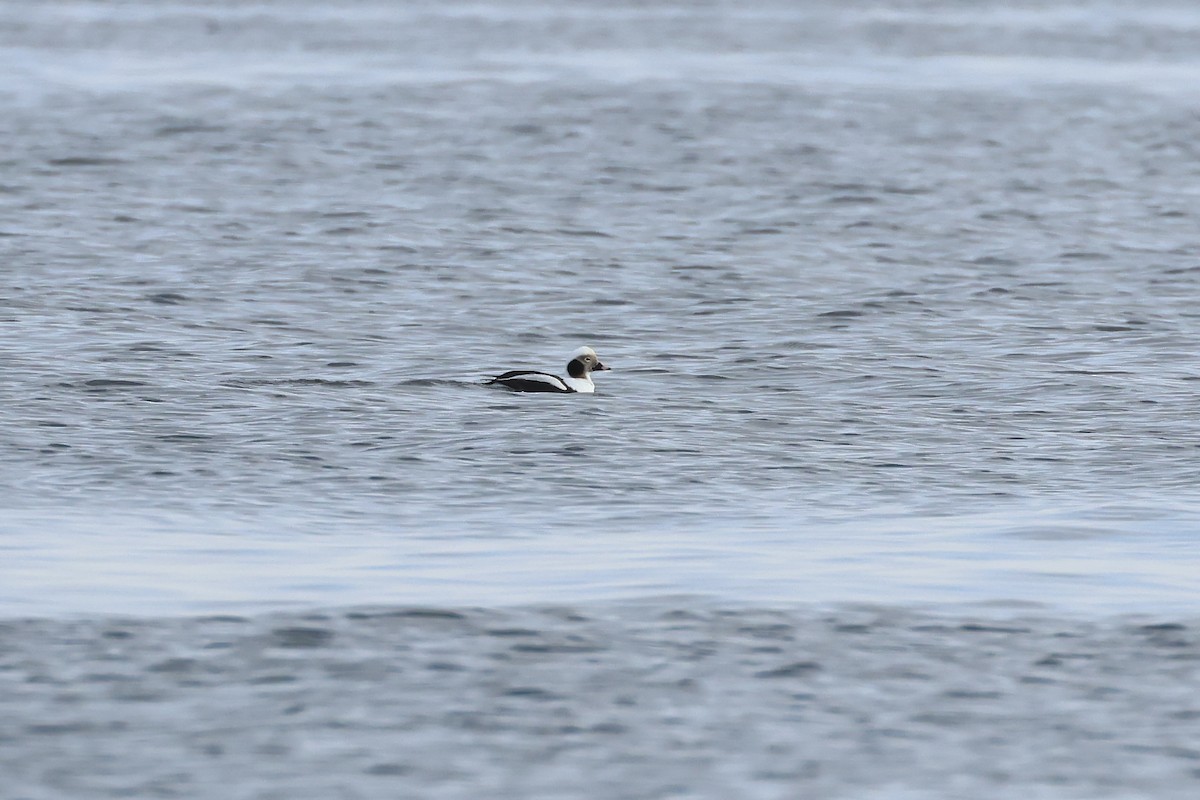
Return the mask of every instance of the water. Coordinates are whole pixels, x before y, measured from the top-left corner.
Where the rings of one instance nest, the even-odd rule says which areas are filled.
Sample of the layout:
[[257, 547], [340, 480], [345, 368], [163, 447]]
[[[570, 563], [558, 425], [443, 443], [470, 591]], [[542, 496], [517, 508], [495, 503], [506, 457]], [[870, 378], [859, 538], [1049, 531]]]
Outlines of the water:
[[[922, 743], [876, 779], [853, 778], [844, 765], [883, 746], [854, 713], [822, 724], [854, 744], [773, 779], [719, 735], [696, 740], [697, 759], [732, 764], [724, 796], [936, 792], [920, 766], [943, 756], [961, 794], [1051, 796], [1195, 796], [1195, 720], [1181, 696], [1195, 615], [1200, 523], [1200, 370], [1199, 13], [1186, 3], [1037, 2], [1018, 7], [924, 3], [613, 4], [609, 3], [284, 3], [0, 3], [0, 365], [0, 618], [8, 619], [8, 677], [71, 685], [109, 656], [69, 646], [132, 614], [169, 648], [191, 654], [196, 615], [227, 614], [260, 634], [353, 607], [409, 607], [456, 614], [536, 614], [547, 605], [609, 620], [604, 648], [635, 677], [644, 654], [629, 639], [639, 622], [703, 606], [738, 619], [778, 613], [799, 630], [867, 603], [895, 622], [875, 629], [868, 648], [906, 653], [934, 618], [956, 631], [979, 615], [1041, 614], [1022, 623], [1033, 638], [1179, 624], [1183, 648], [1142, 651], [1140, 634], [1113, 633], [1119, 667], [1091, 660], [1087, 678], [1133, 697], [1138, 673], [1164, 674], [1158, 727], [1126, 729], [1095, 762], [1137, 752], [1141, 771], [1121, 778], [1084, 766], [1055, 775], [1038, 745], [1012, 746], [1033, 771], [979, 771], [967, 757], [988, 716], [961, 718], [962, 737], [926, 737], [919, 723], [883, 726]], [[516, 366], [558, 371], [583, 343], [610, 365], [593, 396], [508, 395], [480, 380]], [[409, 769], [406, 790], [475, 797], [483, 785], [530, 797], [578, 796], [510, 778], [493, 763], [435, 778]], [[104, 721], [130, 710], [80, 695], [82, 728], [53, 729], [100, 764]], [[58, 778], [22, 773], [19, 797], [118, 796], [132, 785]], [[472, 649], [464, 674], [483, 681], [493, 653], [455, 623], [427, 632], [437, 647]], [[687, 765], [663, 759], [664, 786], [635, 796], [708, 796]], [[361, 775], [385, 761], [366, 759], [320, 796], [390, 796]], [[740, 695], [767, 720], [778, 699], [733, 675], [709, 695]], [[205, 769], [176, 752], [172, 769], [191, 778], [136, 791], [203, 793]], [[475, 743], [501, 762], [530, 745], [526, 729]], [[366, 649], [396, 647], [409, 631], [330, 626], [334, 637], [383, 637]], [[265, 763], [239, 766], [247, 797], [271, 797]], [[37, 727], [45, 698], [11, 702], [5, 716]], [[569, 709], [589, 702], [584, 683], [546, 689]], [[124, 657], [153, 680], [157, 654], [138, 642]], [[1019, 715], [1006, 736], [1033, 743], [1036, 714]], [[958, 691], [934, 659], [927, 667], [934, 693]], [[1014, 689], [984, 699], [1007, 715], [1024, 696]], [[737, 634], [712, 634], [718, 652], [741, 653]], [[529, 625], [550, 635], [571, 635], [552, 615]], [[954, 635], [954, 646], [986, 660], [974, 637]], [[1020, 689], [1026, 662], [997, 668]], [[165, 708], [202, 700], [162, 689]], [[380, 740], [381, 749], [410, 746], [402, 730]], [[850, 695], [859, 679], [824, 665]], [[449, 692], [417, 677], [408, 691]], [[1040, 659], [1026, 639], [1003, 645]], [[155, 736], [195, 737], [185, 724]]]
[[1033, 617], [1003, 624], [926, 617], [894, 609], [847, 609], [831, 613], [712, 608], [696, 600], [616, 609], [452, 610], [396, 608], [278, 617], [7, 622], [0, 723], [6, 797], [248, 797], [261, 798], [674, 797], [1071, 798], [1122, 797], [1188, 798], [1195, 794], [1197, 705], [1193, 682], [1183, 677], [1200, 655], [1195, 631], [1171, 622], [1071, 622]]

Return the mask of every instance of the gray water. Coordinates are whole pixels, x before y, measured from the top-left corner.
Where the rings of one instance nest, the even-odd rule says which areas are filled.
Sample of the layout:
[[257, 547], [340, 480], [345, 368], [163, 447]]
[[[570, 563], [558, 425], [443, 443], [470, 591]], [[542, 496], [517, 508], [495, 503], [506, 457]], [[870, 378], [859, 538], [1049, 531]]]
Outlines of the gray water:
[[[961, 719], [954, 734], [928, 736], [908, 716], [884, 725], [909, 748], [874, 774], [853, 765], [889, 749], [863, 720], [875, 712], [862, 678], [814, 660], [855, 701], [850, 712], [789, 733], [824, 749], [768, 779], [751, 752], [775, 739], [697, 735], [693, 760], [668, 758], [652, 715], [624, 722], [662, 785], [617, 768], [608, 729], [580, 740], [594, 760], [558, 768], [617, 772], [597, 796], [1011, 796], [1194, 796], [1197, 788], [1194, 641], [1200, 549], [1200, 364], [1200, 11], [1188, 3], [790, 3], [186, 3], [0, 3], [0, 613], [0, 677], [72, 687], [116, 657], [153, 683], [161, 647], [197, 660], [196, 616], [223, 615], [261, 636], [354, 607], [425, 609], [429, 647], [466, 648], [462, 681], [487, 681], [495, 658], [485, 633], [435, 621], [542, 614], [533, 630], [570, 637], [546, 606], [610, 620], [599, 633], [611, 667], [654, 699], [636, 626], [702, 606], [737, 619], [776, 614], [800, 631], [866, 603], [893, 622], [871, 628], [868, 644], [884, 673], [933, 622], [1010, 687], [981, 699], [1013, 724], [995, 734], [1022, 765], [983, 771], [968, 759], [991, 723], [988, 713]], [[85, 722], [43, 723], [48, 694], [3, 702], [23, 781], [1, 797], [219, 796], [192, 721], [129, 727], [133, 742], [176, 742], [166, 782], [85, 781], [78, 776], [110, 758], [104, 739], [134, 706], [63, 689]], [[1143, 649], [1140, 634], [1112, 634], [1115, 662], [1086, 660], [1088, 676], [1150, 714], [1145, 727], [1104, 723], [1113, 706], [1088, 706], [1100, 734], [1046, 743], [1030, 733], [1052, 722], [1013, 709], [1048, 636], [1181, 629], [1183, 648]], [[484, 753], [486, 764], [428, 774], [369, 752], [315, 796], [468, 796], [579, 797], [590, 793], [500, 768], [539, 747], [521, 725], [494, 739], [441, 722], [438, 736]], [[609, 364], [593, 396], [511, 395], [481, 380], [517, 366], [557, 372], [583, 343]], [[689, 679], [693, 694], [648, 703], [745, 702], [749, 717], [791, 730], [774, 694], [755, 689], [758, 669]], [[310, 765], [298, 744], [232, 769], [243, 797], [300, 797]], [[976, 616], [1030, 615], [1013, 650], [1030, 658], [996, 666], [970, 633]], [[412, 631], [348, 625], [320, 647], [371, 639], [336, 658], [386, 659]], [[591, 669], [549, 660], [538, 668], [584, 670], [547, 690], [568, 716], [592, 702]], [[138, 619], [160, 644], [111, 653], [86, 644], [118, 621]], [[415, 691], [449, 703], [459, 689], [434, 677], [377, 686], [384, 707]], [[228, 699], [160, 688], [146, 691], [166, 710]], [[930, 700], [958, 690], [956, 672], [929, 656]], [[156, 751], [124, 744], [116, 773], [142, 775]], [[341, 672], [300, 688], [336, 708]], [[731, 632], [711, 634], [713, 651], [736, 661], [742, 641]], [[834, 636], [817, 647], [832, 664], [855, 653]], [[412, 747], [403, 724], [369, 747]], [[1136, 753], [1137, 770], [1116, 776], [1103, 762]], [[60, 746], [81, 760], [34, 772]], [[1055, 753], [1073, 746], [1079, 767], [1055, 772]], [[1147, 671], [1159, 676], [1161, 695], [1136, 694]], [[259, 688], [248, 717], [271, 729]], [[939, 758], [951, 783], [924, 781]], [[271, 779], [273, 758], [300, 784]], [[1037, 702], [1076, 703], [1066, 688]]]
[[601, 609], [474, 610], [374, 608], [295, 616], [6, 622], [0, 630], [7, 644], [0, 679], [0, 768], [7, 777], [4, 797], [421, 798], [1157, 798], [1191, 800], [1200, 784], [1199, 711], [1195, 687], [1200, 621], [1085, 621], [1030, 617], [999, 624], [972, 618], [944, 619], [888, 608], [855, 608], [822, 613], [712, 607], [693, 601]]

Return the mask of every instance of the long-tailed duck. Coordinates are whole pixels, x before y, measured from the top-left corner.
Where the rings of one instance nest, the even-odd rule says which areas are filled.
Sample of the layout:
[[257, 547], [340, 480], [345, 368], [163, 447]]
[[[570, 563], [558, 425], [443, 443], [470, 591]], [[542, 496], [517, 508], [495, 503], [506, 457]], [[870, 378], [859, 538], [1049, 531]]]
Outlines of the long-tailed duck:
[[525, 370], [510, 371], [486, 381], [487, 385], [498, 384], [519, 392], [594, 393], [595, 388], [591, 378], [591, 371], [601, 371], [611, 369], [600, 362], [594, 350], [585, 346], [576, 351], [567, 365], [568, 377], [562, 378], [549, 373]]

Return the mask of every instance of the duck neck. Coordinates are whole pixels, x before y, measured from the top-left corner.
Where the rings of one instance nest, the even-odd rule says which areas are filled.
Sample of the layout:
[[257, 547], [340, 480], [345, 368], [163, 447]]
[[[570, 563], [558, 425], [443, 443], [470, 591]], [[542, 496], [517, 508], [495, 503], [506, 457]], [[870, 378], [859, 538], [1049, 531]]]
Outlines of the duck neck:
[[595, 391], [594, 385], [589, 374], [585, 373], [582, 377], [571, 376], [563, 379], [563, 382], [569, 387], [576, 392], [585, 393], [591, 393]]

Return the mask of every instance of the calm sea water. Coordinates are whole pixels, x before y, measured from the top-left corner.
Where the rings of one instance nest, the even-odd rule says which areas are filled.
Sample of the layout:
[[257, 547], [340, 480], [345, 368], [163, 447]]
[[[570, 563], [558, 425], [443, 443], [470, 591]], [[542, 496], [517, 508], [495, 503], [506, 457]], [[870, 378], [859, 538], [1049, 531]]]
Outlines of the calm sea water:
[[[1200, 281], [1199, 62], [1200, 12], [1164, 3], [1134, 14], [1106, 4], [956, 7], [893, 5], [354, 4], [6, 4], [1, 229], [3, 339], [0, 458], [4, 510], [0, 605], [5, 612], [199, 611], [228, 603], [483, 602], [713, 592], [740, 600], [1037, 600], [1074, 606], [1191, 605], [1198, 552]], [[594, 397], [511, 396], [476, 384], [487, 375], [520, 366], [562, 371], [569, 352], [587, 342], [611, 365]]]
[[[872, 797], [1196, 797], [1200, 534], [1200, 12], [1192, 3], [980, 2], [544, 3], [0, 2], [0, 745], [0, 797]], [[583, 343], [610, 365], [593, 396], [512, 395], [480, 383], [518, 366], [558, 372]]]

